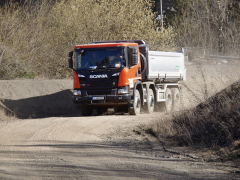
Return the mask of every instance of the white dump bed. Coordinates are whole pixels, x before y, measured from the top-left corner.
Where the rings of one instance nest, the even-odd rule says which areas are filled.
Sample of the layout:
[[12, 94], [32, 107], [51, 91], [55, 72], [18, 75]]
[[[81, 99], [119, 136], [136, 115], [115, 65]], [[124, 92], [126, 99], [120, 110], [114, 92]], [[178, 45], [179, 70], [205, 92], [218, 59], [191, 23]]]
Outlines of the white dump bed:
[[149, 51], [149, 55], [148, 78], [150, 79], [154, 79], [158, 78], [168, 80], [175, 80], [177, 79], [182, 80], [186, 80], [186, 69], [184, 63], [184, 54], [181, 52], [167, 52], [153, 51]]

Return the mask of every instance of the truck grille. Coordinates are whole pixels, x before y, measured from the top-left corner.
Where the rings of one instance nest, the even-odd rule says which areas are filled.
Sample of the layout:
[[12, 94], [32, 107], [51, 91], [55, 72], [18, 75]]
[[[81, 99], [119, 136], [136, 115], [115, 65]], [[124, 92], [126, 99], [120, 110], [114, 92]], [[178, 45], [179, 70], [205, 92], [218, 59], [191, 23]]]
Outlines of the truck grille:
[[98, 90], [100, 91], [88, 90], [87, 93], [89, 95], [107, 95], [111, 94], [111, 90], [100, 90], [102, 91]]
[[112, 82], [103, 82], [105, 83], [101, 82], [102, 83], [97, 83], [93, 82], [95, 83], [90, 83], [90, 86], [88, 87], [112, 87]]
[[81, 89], [87, 92], [88, 95], [110, 95], [112, 90], [113, 89], [118, 87], [118, 81], [89, 81], [91, 82], [86, 83], [88, 82], [82, 82], [80, 83], [85, 84], [85, 86], [81, 86]]

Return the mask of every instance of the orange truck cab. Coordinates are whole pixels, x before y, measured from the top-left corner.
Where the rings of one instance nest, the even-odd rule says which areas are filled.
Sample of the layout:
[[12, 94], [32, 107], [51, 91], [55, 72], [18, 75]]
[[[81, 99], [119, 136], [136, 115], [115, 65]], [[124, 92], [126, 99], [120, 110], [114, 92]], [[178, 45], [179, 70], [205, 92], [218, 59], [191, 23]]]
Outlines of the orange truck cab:
[[[114, 108], [115, 112], [128, 112], [131, 114], [136, 115], [140, 113], [140, 109], [145, 105], [150, 106], [152, 105], [152, 109], [149, 111], [153, 111], [156, 98], [156, 87], [151, 79], [147, 84], [148, 78], [148, 50], [149, 46], [142, 40], [122, 40], [118, 41], [107, 41], [93, 42], [89, 44], [80, 45], [76, 45], [73, 51], [69, 53], [69, 67], [73, 69], [73, 95], [72, 99], [74, 103], [80, 107], [83, 116], [90, 116], [95, 108], [99, 114], [105, 113], [110, 108]], [[151, 102], [148, 102], [148, 90], [152, 83], [153, 90]]]

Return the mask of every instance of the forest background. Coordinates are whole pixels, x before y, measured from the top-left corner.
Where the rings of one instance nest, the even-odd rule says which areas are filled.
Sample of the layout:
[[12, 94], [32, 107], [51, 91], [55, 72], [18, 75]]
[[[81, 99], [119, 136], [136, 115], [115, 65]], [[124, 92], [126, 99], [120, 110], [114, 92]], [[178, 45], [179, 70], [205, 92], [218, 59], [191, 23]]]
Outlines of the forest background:
[[148, 0], [49, 0], [51, 1], [43, 0], [3, 0], [0, 4], [0, 79], [33, 78], [66, 78], [71, 77], [72, 72], [68, 69], [67, 58], [68, 52], [72, 50], [74, 45], [79, 44], [88, 43], [92, 41], [130, 39], [142, 39], [151, 46], [151, 50], [172, 51], [179, 51], [181, 47], [184, 47], [190, 59], [197, 56], [217, 55], [232, 56], [239, 57], [240, 51], [240, 0], [163, 0], [164, 28], [156, 17], [159, 13], [160, 1]]

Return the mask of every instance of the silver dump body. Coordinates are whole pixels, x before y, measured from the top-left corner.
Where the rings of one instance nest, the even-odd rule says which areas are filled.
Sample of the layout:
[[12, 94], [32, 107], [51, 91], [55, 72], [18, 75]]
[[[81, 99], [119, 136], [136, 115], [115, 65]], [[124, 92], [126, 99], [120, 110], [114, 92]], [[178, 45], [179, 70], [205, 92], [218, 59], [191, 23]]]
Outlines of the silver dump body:
[[186, 80], [186, 69], [184, 63], [184, 53], [182, 52], [169, 52], [153, 51], [149, 51], [149, 55], [148, 60], [149, 60], [148, 65], [148, 79], [154, 80], [156, 79], [160, 79], [166, 81], [173, 81]]

